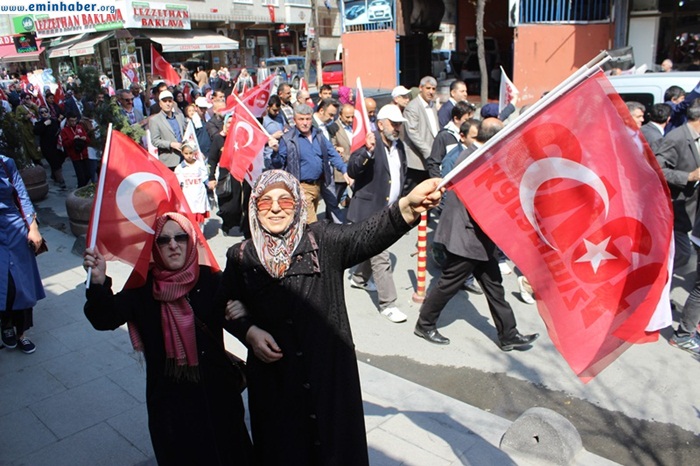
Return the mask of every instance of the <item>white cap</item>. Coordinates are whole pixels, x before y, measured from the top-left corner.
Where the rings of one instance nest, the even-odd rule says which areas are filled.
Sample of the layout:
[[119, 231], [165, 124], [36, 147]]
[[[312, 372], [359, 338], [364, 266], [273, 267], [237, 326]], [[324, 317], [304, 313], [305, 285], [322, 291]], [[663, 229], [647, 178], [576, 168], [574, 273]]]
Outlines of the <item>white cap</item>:
[[206, 98], [201, 96], [195, 99], [195, 104], [197, 107], [204, 108], [211, 108], [212, 104], [208, 102]]
[[163, 100], [167, 98], [173, 99], [174, 98], [172, 93], [170, 91], [166, 90], [164, 91], [162, 91], [159, 95], [159, 100]]
[[391, 94], [392, 98], [394, 98], [398, 96], [404, 96], [410, 93], [410, 90], [401, 85], [399, 86], [398, 86], [393, 89]]
[[408, 121], [404, 118], [400, 109], [397, 105], [393, 104], [389, 104], [383, 106], [379, 111], [377, 115], [377, 120], [388, 119], [393, 122], [404, 122]]

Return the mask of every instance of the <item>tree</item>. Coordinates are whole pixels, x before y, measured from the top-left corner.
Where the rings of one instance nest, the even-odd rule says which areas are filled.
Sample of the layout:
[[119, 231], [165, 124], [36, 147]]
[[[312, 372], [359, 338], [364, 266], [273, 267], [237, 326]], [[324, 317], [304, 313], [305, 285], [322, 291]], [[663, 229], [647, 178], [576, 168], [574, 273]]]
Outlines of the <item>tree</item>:
[[483, 105], [487, 104], [488, 94], [489, 73], [487, 68], [484, 41], [484, 16], [486, 0], [476, 0], [476, 35], [477, 51], [480, 73], [480, 94], [481, 104]]

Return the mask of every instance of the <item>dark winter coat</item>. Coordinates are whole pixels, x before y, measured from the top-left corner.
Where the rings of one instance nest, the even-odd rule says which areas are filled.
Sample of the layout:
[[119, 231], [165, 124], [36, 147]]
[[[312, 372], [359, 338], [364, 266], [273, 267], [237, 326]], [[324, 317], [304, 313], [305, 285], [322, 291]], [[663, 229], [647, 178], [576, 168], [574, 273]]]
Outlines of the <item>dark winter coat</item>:
[[283, 358], [269, 365], [258, 359], [252, 351], [248, 352], [249, 405], [256, 464], [271, 466], [368, 466], [367, 448], [361, 392], [355, 352], [344, 297], [343, 271], [385, 250], [412, 227], [405, 222], [396, 204], [362, 222], [344, 226], [323, 221], [309, 225], [293, 255], [291, 265], [282, 279], [273, 279], [261, 264], [251, 240], [234, 246], [227, 253], [228, 259], [217, 307], [232, 298], [242, 299], [250, 315], [236, 321], [236, 335], [243, 341], [247, 331], [253, 324], [270, 333], [282, 350]]
[[147, 282], [143, 287], [123, 291], [114, 295], [111, 289], [111, 278], [102, 285], [92, 284], [86, 292], [87, 300], [84, 310], [93, 327], [99, 330], [114, 330], [128, 321], [136, 325], [143, 343], [146, 363], [146, 398], [151, 439], [159, 466], [193, 464], [249, 466], [251, 445], [244, 422], [244, 407], [237, 387], [238, 381], [219, 343], [223, 344], [222, 332], [223, 314], [214, 312], [213, 300], [222, 274], [213, 274], [209, 268], [202, 265], [198, 282], [189, 294], [190, 303], [196, 316], [206, 324], [218, 342], [197, 327], [196, 332], [200, 382], [178, 381], [164, 375], [166, 358], [161, 323], [161, 305], [152, 296], [153, 281], [150, 273]]

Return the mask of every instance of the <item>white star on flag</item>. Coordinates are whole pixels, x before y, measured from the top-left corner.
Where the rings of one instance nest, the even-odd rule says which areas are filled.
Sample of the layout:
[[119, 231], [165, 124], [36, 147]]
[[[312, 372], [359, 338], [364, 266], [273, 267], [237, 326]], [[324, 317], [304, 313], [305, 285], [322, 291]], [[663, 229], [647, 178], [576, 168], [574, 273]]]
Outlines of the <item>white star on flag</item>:
[[584, 255], [575, 261], [576, 263], [585, 262], [590, 262], [594, 272], [596, 274], [602, 260], [616, 259], [617, 257], [606, 251], [607, 246], [611, 237], [609, 237], [597, 244], [591, 242], [585, 239], [583, 240], [587, 251]]

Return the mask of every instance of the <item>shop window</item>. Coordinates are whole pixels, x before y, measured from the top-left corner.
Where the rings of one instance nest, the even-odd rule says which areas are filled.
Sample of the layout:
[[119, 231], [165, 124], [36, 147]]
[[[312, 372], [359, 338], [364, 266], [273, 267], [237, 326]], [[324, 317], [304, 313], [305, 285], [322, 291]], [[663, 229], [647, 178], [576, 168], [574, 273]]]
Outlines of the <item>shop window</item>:
[[611, 14], [611, 6], [612, 0], [520, 0], [520, 4], [519, 8], [521, 24], [536, 23], [558, 23], [591, 22], [610, 22]]

